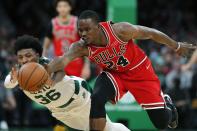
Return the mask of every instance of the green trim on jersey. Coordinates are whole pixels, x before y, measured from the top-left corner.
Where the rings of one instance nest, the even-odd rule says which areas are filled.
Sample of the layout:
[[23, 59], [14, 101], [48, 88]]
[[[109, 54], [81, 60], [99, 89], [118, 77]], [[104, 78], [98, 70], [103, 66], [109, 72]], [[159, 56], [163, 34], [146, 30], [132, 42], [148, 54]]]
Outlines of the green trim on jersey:
[[[75, 80], [74, 79], [75, 89], [74, 94], [78, 95], [79, 94], [80, 86], [79, 81]], [[74, 99], [75, 98], [70, 98], [70, 100], [66, 103], [64, 105], [57, 107], [60, 108], [64, 108], [70, 104]]]
[[78, 94], [80, 89], [80, 86], [79, 81], [75, 80], [74, 79], [75, 87], [75, 94]]
[[85, 80], [81, 82], [82, 87], [86, 89], [86, 90], [92, 94], [93, 90], [92, 89], [86, 81]]
[[68, 106], [74, 99], [75, 98], [71, 98], [68, 102], [63, 105], [58, 107], [59, 108], [64, 108]]
[[[88, 83], [88, 82], [84, 80], [80, 82], [79, 80], [75, 80], [73, 81], [77, 81], [80, 87], [80, 83], [82, 87], [86, 89], [86, 90], [92, 94], [93, 90], [92, 89]], [[75, 78], [77, 76], [68, 76], [71, 78]]]

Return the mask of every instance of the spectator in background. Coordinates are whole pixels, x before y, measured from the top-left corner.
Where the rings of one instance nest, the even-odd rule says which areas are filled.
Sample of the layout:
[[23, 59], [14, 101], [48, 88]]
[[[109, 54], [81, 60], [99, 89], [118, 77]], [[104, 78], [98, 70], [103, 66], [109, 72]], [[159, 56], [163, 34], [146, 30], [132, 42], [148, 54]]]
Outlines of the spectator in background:
[[1, 57], [0, 58], [0, 62], [1, 60], [0, 67], [0, 130], [3, 129], [8, 129], [8, 125], [7, 121], [6, 112], [7, 110], [10, 111], [16, 108], [16, 104], [15, 99], [11, 90], [8, 90], [3, 87], [3, 82], [7, 73], [7, 69], [5, 65], [5, 59]]
[[[194, 119], [191, 117], [195, 115], [196, 114], [191, 115], [192, 109], [190, 93], [195, 94], [197, 93], [194, 91], [192, 82], [193, 72], [190, 70], [184, 70], [186, 71], [181, 70], [181, 65], [183, 62], [183, 60], [174, 55], [170, 56], [176, 57], [176, 62], [172, 57], [173, 61], [171, 62], [172, 64], [172, 70], [167, 74], [166, 79], [166, 92], [169, 93], [174, 100], [179, 114], [179, 120], [180, 124], [178, 126], [179, 129], [187, 129], [193, 127], [194, 124], [195, 126], [195, 122], [191, 119]], [[193, 90], [192, 92], [189, 91]]]
[[175, 104], [177, 108], [177, 110], [179, 114], [179, 124], [177, 128], [182, 129], [187, 129], [191, 127], [191, 103], [189, 94], [189, 90], [184, 88], [181, 88], [180, 83], [181, 85], [181, 81], [179, 76], [178, 76], [173, 79], [174, 87], [167, 92], [172, 98], [173, 99]]
[[[3, 129], [8, 129], [8, 124], [7, 119], [6, 112], [13, 112], [16, 108], [16, 103], [15, 99], [11, 90], [6, 89], [3, 87], [3, 83], [1, 81], [0, 86], [0, 130]], [[10, 116], [13, 117], [13, 116], [14, 115]]]
[[172, 64], [172, 68], [170, 72], [167, 74], [166, 79], [166, 90], [175, 88], [175, 86], [174, 79], [178, 77], [180, 78], [180, 85], [179, 85], [181, 89], [190, 89], [191, 87], [192, 75], [194, 74], [190, 71], [182, 72], [181, 69], [181, 58], [176, 58], [176, 60], [174, 60]]
[[[55, 3], [56, 10], [58, 13], [58, 15], [52, 19], [48, 28], [47, 33], [44, 40], [43, 51], [43, 56], [47, 56], [48, 55], [48, 51], [51, 43], [53, 43], [54, 51], [55, 56], [59, 56], [63, 55], [64, 52], [66, 52], [72, 43], [79, 40], [79, 36], [77, 30], [77, 17], [72, 15], [71, 14], [71, 8], [72, 10], [71, 1], [69, 0], [56, 0]], [[64, 68], [67, 75], [72, 75], [84, 78], [85, 79], [87, 79], [90, 75], [90, 70], [89, 63], [87, 60], [80, 58], [78, 58]]]
[[190, 95], [192, 103], [193, 115], [192, 114], [193, 118], [193, 122], [192, 120], [193, 124], [195, 129], [197, 126], [197, 118], [196, 120], [197, 112], [197, 49], [193, 54], [192, 56], [186, 64], [182, 65], [182, 71], [186, 72], [194, 70], [193, 71], [192, 86], [191, 90], [190, 91]]

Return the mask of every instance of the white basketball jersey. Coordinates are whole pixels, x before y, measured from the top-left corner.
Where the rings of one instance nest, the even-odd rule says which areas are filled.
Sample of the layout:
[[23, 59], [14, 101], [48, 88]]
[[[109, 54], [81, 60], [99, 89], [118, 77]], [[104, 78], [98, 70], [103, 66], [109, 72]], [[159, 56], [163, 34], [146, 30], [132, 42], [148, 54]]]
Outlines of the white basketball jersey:
[[[79, 102], [79, 104], [82, 104], [88, 100], [89, 100], [90, 94], [87, 90], [82, 87], [82, 82], [84, 82], [86, 81], [82, 79], [77, 77], [73, 77], [65, 76], [62, 81], [59, 82], [52, 87], [46, 86], [42, 86], [44, 87], [40, 90], [34, 93], [31, 93], [27, 91], [24, 91], [24, 93], [34, 101], [49, 108], [63, 108], [68, 101], [72, 98]], [[75, 93], [76, 91], [74, 90], [78, 90], [77, 93]]]
[[[46, 107], [51, 111], [53, 116], [67, 125], [72, 128], [78, 129], [81, 130], [88, 130], [89, 126], [89, 117], [91, 101], [90, 98], [90, 92], [88, 91], [88, 87], [85, 80], [81, 79], [82, 78], [71, 76], [73, 77], [67, 76], [65, 76], [62, 81], [61, 81], [57, 83], [53, 87], [47, 86], [45, 84], [41, 90], [34, 93], [32, 93], [23, 90], [26, 95], [31, 99], [39, 104], [40, 104]], [[8, 82], [9, 81], [10, 82], [10, 76], [7, 76], [5, 81], [5, 85], [6, 85], [6, 81]], [[10, 88], [12, 87], [7, 86], [6, 87]], [[7, 83], [7, 85], [11, 84], [10, 83]]]

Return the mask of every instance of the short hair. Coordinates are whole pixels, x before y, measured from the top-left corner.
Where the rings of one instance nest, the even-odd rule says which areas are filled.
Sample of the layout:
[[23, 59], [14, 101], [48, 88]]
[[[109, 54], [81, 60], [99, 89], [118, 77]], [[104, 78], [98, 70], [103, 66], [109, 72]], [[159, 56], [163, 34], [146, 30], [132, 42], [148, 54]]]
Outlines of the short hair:
[[18, 37], [14, 44], [15, 55], [16, 54], [17, 56], [17, 52], [20, 50], [25, 49], [31, 49], [35, 51], [35, 52], [39, 54], [40, 58], [42, 56], [42, 52], [43, 50], [42, 46], [37, 38], [36, 38], [32, 36], [27, 35], [23, 35], [23, 36]]
[[82, 12], [79, 17], [78, 20], [85, 19], [92, 19], [97, 25], [100, 21], [100, 19], [98, 15], [95, 11], [90, 10], [86, 10]]
[[72, 1], [70, 0], [55, 0], [54, 2], [54, 6], [57, 7], [58, 3], [62, 1], [63, 2], [67, 2], [72, 8]]

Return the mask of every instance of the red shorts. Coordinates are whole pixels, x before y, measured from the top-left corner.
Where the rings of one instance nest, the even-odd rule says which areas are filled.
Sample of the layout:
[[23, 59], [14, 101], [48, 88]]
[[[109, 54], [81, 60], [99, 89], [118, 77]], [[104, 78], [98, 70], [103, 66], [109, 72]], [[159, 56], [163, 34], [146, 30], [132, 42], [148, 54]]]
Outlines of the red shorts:
[[145, 109], [153, 109], [164, 108], [164, 103], [163, 94], [160, 87], [160, 82], [154, 71], [150, 61], [148, 58], [145, 58], [145, 59], [140, 65], [133, 69], [123, 72], [117, 72], [107, 71], [105, 72], [113, 84], [114, 87], [116, 91], [116, 96], [114, 100], [115, 103], [128, 91], [132, 94], [138, 103]]

